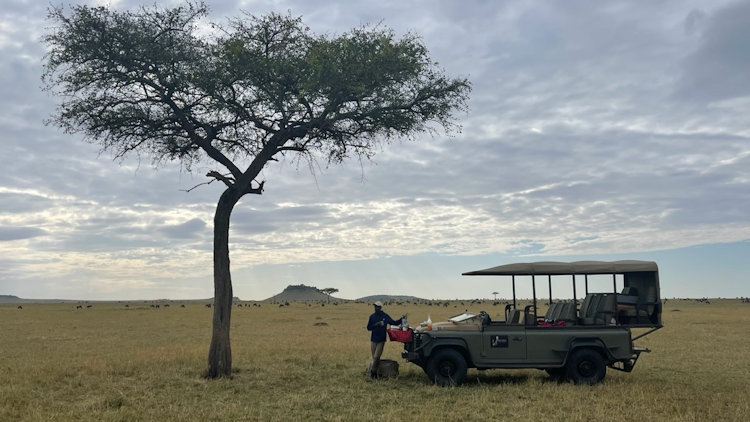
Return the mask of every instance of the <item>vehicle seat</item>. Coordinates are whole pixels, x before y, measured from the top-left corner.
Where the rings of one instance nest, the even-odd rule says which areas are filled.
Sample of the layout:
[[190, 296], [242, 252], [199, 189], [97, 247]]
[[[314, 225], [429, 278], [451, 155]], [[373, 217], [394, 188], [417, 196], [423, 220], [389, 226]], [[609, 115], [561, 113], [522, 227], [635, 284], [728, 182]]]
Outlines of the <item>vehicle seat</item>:
[[[599, 293], [591, 293], [591, 298], [586, 309], [582, 306], [581, 310], [582, 314], [581, 323], [584, 325], [603, 325], [608, 324], [614, 315], [615, 307], [615, 294]], [[590, 299], [588, 295], [586, 299]]]
[[551, 303], [545, 314], [544, 319], [544, 321], [549, 322], [553, 322], [555, 318], [555, 315], [559, 313], [558, 309], [561, 309], [562, 304], [558, 302], [553, 302], [555, 303]]
[[567, 302], [563, 304], [562, 309], [557, 319], [559, 321], [564, 321], [568, 324], [572, 324], [576, 322], [576, 310], [574, 302]]
[[508, 320], [508, 321], [505, 322], [508, 324], [519, 324], [523, 321], [521, 317], [523, 312], [519, 309], [515, 309], [510, 312], [510, 316]]
[[565, 308], [568, 303], [561, 302], [557, 302], [556, 305], [557, 305], [551, 316], [551, 320], [552, 322], [556, 322], [560, 320]]
[[634, 287], [625, 287], [619, 295], [618, 294], [617, 301], [618, 305], [637, 305], [639, 296], [638, 289]]
[[598, 303], [599, 303], [600, 298], [599, 294], [589, 293], [585, 298], [581, 306], [579, 314], [579, 322], [584, 325], [590, 325], [594, 324], [594, 317]]
[[533, 305], [527, 305], [524, 309], [524, 324], [527, 325], [536, 325], [537, 322], [535, 316], [535, 306]]

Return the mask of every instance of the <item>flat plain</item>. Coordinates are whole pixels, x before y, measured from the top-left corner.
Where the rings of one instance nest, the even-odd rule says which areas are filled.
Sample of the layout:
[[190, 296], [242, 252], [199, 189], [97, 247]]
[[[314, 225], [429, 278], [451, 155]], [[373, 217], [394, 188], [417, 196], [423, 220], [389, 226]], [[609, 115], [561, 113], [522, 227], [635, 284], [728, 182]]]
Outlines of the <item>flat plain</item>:
[[[372, 307], [358, 302], [335, 305], [295, 303], [282, 307], [267, 303], [243, 303], [233, 309], [232, 320], [233, 379], [204, 380], [212, 310], [197, 302], [100, 302], [78, 308], [76, 303], [32, 303], [0, 304], [0, 421], [49, 421], [189, 421], [322, 420], [341, 421], [396, 420], [433, 421], [451, 420], [478, 421], [506, 419], [556, 421], [745, 421], [750, 418], [750, 304], [734, 300], [711, 300], [709, 304], [688, 300], [669, 299], [663, 312], [664, 328], [635, 343], [653, 351], [642, 355], [632, 374], [609, 370], [603, 383], [592, 387], [555, 382], [540, 370], [470, 370], [466, 384], [455, 388], [442, 388], [431, 384], [420, 368], [400, 359], [401, 343], [388, 343], [383, 357], [400, 361], [399, 378], [370, 381], [363, 373], [369, 359], [369, 334], [364, 327]], [[434, 322], [461, 312], [485, 310], [502, 321], [502, 308], [490, 302], [451, 301], [446, 307], [404, 303], [388, 305], [383, 309], [395, 318], [407, 311], [412, 324], [430, 317]]]

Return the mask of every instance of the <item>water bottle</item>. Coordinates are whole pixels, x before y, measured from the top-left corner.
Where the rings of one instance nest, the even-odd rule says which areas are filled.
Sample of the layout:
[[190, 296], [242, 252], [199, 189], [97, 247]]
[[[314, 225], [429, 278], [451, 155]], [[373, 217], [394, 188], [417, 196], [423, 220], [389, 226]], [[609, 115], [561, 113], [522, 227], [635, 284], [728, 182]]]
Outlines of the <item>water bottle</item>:
[[406, 331], [407, 329], [408, 331], [408, 324], [406, 315], [405, 314], [402, 318], [401, 325], [402, 330]]
[[427, 330], [431, 330], [432, 328], [432, 321], [428, 313], [427, 326]]

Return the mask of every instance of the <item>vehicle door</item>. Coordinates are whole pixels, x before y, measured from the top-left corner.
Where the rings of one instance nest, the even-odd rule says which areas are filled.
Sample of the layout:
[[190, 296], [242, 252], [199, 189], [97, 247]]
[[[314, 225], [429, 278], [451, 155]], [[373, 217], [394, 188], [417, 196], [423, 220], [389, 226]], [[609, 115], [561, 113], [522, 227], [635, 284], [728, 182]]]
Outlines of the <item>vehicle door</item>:
[[483, 358], [488, 360], [501, 362], [506, 361], [511, 362], [525, 359], [527, 351], [526, 331], [525, 326], [499, 323], [500, 324], [493, 323], [484, 327], [482, 334], [482, 345]]

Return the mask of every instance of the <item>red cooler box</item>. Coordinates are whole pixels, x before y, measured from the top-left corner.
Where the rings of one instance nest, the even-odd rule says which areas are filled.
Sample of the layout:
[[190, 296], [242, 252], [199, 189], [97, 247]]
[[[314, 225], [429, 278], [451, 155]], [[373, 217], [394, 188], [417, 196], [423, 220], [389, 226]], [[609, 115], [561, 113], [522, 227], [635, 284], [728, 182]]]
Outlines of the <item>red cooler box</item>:
[[412, 329], [405, 330], [397, 329], [386, 329], [390, 340], [393, 341], [405, 343], [412, 341]]

